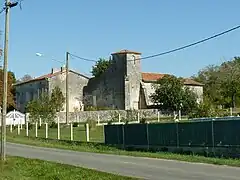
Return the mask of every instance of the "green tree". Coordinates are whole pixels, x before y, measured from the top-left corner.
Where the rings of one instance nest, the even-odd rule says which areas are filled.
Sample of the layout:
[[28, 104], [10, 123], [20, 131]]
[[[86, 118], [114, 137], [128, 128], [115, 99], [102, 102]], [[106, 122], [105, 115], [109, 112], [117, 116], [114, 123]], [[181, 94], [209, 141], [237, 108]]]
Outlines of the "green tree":
[[36, 122], [40, 119], [41, 115], [40, 117], [41, 113], [41, 108], [39, 99], [35, 99], [37, 100], [33, 100], [28, 103], [26, 107], [26, 111], [29, 113], [29, 117], [31, 121], [32, 122]]
[[[15, 107], [15, 97], [16, 93], [15, 88], [13, 85], [16, 81], [15, 74], [13, 72], [9, 71], [8, 72], [8, 76], [7, 93], [7, 110], [10, 111], [14, 109]], [[3, 71], [4, 70], [0, 69], [0, 106], [2, 107], [3, 90]]]
[[196, 96], [193, 92], [189, 90], [189, 88], [184, 87], [183, 80], [182, 78], [178, 78], [174, 76], [170, 75], [165, 75], [164, 77], [158, 80], [156, 84], [153, 85], [155, 89], [155, 92], [150, 96], [154, 103], [159, 104], [159, 107], [164, 110], [169, 110], [173, 111], [180, 110], [180, 108], [183, 112], [187, 113], [193, 109], [197, 106], [197, 101]]
[[92, 71], [91, 72], [94, 77], [98, 77], [102, 74], [108, 69], [111, 64], [111, 61], [110, 60], [106, 60], [106, 59], [101, 58], [96, 62], [95, 66], [92, 67]]
[[28, 113], [30, 114], [30, 118], [32, 122], [39, 122], [37, 121], [41, 118], [43, 122], [48, 122], [48, 123], [53, 121], [55, 117], [56, 113], [56, 112], [52, 104], [51, 105], [51, 100], [48, 94], [46, 93], [42, 93], [38, 100], [37, 99], [33, 100], [28, 103], [26, 108]]
[[27, 74], [25, 75], [17, 81], [20, 82], [22, 82], [32, 80], [30, 79], [34, 79], [33, 78], [31, 75]]
[[194, 79], [204, 84], [204, 98], [208, 100], [211, 104], [217, 106], [221, 105], [225, 107], [226, 108], [231, 107], [235, 107], [239, 105], [240, 105], [240, 98], [239, 100], [240, 92], [240, 86], [239, 82], [240, 74], [240, 58], [235, 56], [232, 60], [224, 62], [218, 66], [216, 65], [207, 66], [207, 67], [199, 71], [198, 75], [194, 77]]
[[26, 108], [28, 113], [30, 113], [30, 118], [32, 122], [36, 122], [41, 118], [43, 122], [47, 122], [49, 123], [53, 122], [56, 116], [56, 113], [62, 110], [63, 104], [65, 99], [59, 87], [55, 87], [50, 95], [47, 93], [42, 93], [39, 99], [35, 99], [31, 101], [28, 103]]
[[51, 103], [50, 103], [54, 108], [55, 111], [58, 112], [63, 110], [64, 109], [63, 107], [65, 100], [65, 98], [61, 90], [57, 85], [52, 91], [51, 96]]
[[205, 68], [199, 71], [197, 76], [193, 77], [196, 81], [204, 84], [203, 91], [204, 98], [207, 99], [214, 104], [219, 104], [223, 101], [222, 100], [220, 89], [221, 84], [219, 78], [219, 68], [218, 66], [210, 65]]
[[237, 96], [238, 98], [240, 94], [240, 85], [239, 81], [240, 77], [240, 58], [235, 57], [232, 61], [225, 62], [221, 65], [219, 75], [220, 73], [221, 81], [221, 94], [224, 99], [224, 101], [223, 105], [225, 105], [225, 107], [231, 107], [235, 108], [237, 103], [239, 103], [239, 100], [237, 100]]

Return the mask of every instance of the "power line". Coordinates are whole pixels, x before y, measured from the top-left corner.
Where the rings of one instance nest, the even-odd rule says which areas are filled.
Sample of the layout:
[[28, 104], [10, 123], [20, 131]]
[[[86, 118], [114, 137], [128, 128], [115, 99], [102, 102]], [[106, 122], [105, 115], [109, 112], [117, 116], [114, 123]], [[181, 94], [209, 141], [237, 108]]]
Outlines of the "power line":
[[4, 12], [6, 9], [5, 7], [1, 9], [3, 10], [0, 11], [0, 14]]
[[[148, 56], [142, 58], [136, 59], [134, 60], [140, 60], [152, 58], [168, 54], [184, 49], [188, 48], [192, 46], [195, 46], [196, 45], [210, 40], [223, 35], [235, 30], [239, 29], [240, 27], [240, 25], [237, 26], [222, 32], [209, 37], [195, 42], [178, 48], [175, 48], [175, 49], [160, 53]], [[132, 61], [134, 61], [133, 59]]]
[[[220, 36], [224, 35], [240, 28], [240, 25], [237, 26], [232, 28], [219, 33], [209, 37], [203, 39], [192, 43], [187, 45], [182, 46], [168, 51], [162, 52], [157, 54], [151, 55], [136, 59], [132, 60], [132, 59], [128, 61], [134, 61], [148, 59], [164, 55], [168, 54], [185, 49], [199, 44], [203, 43], [212, 39], [214, 39]], [[84, 58], [73, 54], [69, 54], [72, 56], [82, 60], [93, 62], [97, 62], [98, 61], [90, 59]]]
[[70, 53], [69, 52], [70, 56], [86, 61], [93, 62], [97, 62], [97, 60], [89, 59], [78, 56]]

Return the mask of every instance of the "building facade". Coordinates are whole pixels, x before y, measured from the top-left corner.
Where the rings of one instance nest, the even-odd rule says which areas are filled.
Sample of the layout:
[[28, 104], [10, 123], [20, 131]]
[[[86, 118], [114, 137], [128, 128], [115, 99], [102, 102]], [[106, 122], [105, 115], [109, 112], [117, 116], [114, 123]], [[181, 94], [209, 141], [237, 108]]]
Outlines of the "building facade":
[[[141, 53], [127, 50], [122, 50], [122, 51], [111, 54], [111, 65], [105, 72], [98, 77], [90, 78], [71, 70], [69, 72], [69, 111], [73, 112], [77, 110], [83, 110], [82, 105], [93, 107], [115, 109], [123, 110], [140, 109], [146, 109], [154, 104], [153, 103], [149, 96], [155, 91], [152, 85], [159, 79], [163, 77], [165, 74], [153, 73], [141, 73]], [[46, 75], [28, 81], [15, 84], [16, 90], [16, 99], [17, 109], [25, 113], [25, 108], [28, 102], [39, 97], [42, 92], [46, 92], [51, 93], [52, 89], [58, 85], [64, 94], [66, 93], [66, 70], [62, 67], [61, 70], [52, 69], [52, 72]], [[202, 101], [203, 89], [203, 84], [197, 82], [191, 79], [187, 78], [184, 81], [184, 85], [188, 87], [196, 93], [198, 97], [198, 102]]]
[[[107, 107], [115, 109], [123, 109], [127, 110], [134, 109], [145, 109], [153, 105], [150, 95], [155, 92], [155, 91], [152, 85], [159, 79], [163, 77], [166, 74], [152, 73], [141, 73], [141, 53], [127, 50], [123, 50], [112, 54], [112, 63], [108, 70], [99, 77], [95, 77], [90, 79], [86, 87], [84, 87], [84, 92], [83, 92], [85, 100], [84, 104], [87, 105], [101, 107]], [[198, 102], [202, 101], [203, 91], [203, 84], [200, 83], [188, 78], [184, 78], [184, 85], [188, 87], [197, 94], [197, 100]]]
[[[166, 74], [152, 73], [142, 73], [141, 93], [141, 97], [142, 101], [140, 108], [143, 109], [144, 109], [155, 104], [154, 103], [149, 96], [155, 92], [154, 86], [153, 86], [156, 82], [158, 80], [164, 77]], [[195, 93], [197, 97], [197, 102], [199, 103], [203, 101], [203, 87], [204, 85], [189, 78], [184, 78], [184, 86], [187, 87]]]
[[[28, 102], [34, 99], [38, 99], [40, 97], [41, 93], [45, 92], [50, 94], [55, 87], [57, 86], [60, 88], [64, 95], [66, 94], [66, 71], [65, 67], [60, 69], [53, 69], [50, 73], [28, 81], [17, 83], [14, 85], [16, 88], [16, 108], [20, 111], [25, 113], [25, 109]], [[82, 108], [83, 100], [83, 87], [86, 86], [87, 82], [88, 82], [89, 78], [83, 75], [71, 70], [69, 70], [69, 75], [68, 73], [69, 79], [69, 111], [72, 112], [83, 109]], [[64, 112], [66, 107], [64, 103]]]

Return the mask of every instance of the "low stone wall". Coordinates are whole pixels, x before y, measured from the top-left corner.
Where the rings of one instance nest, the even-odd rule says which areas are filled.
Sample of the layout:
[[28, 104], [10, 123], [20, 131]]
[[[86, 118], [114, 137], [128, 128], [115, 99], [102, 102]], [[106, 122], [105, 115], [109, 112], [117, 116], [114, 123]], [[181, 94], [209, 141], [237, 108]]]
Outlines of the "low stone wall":
[[[128, 110], [130, 111], [122, 110], [114, 110], [94, 111], [90, 111], [70, 112], [69, 115], [69, 121], [72, 122], [85, 122], [89, 120], [94, 120], [102, 122], [114, 121], [118, 121], [119, 117], [119, 113], [122, 121], [123, 120], [125, 119], [129, 121], [133, 121], [137, 120], [138, 116], [138, 111], [140, 119], [144, 118], [149, 119], [157, 119], [158, 115], [158, 110], [154, 109], [145, 109], [143, 110]], [[66, 113], [64, 112], [60, 112], [56, 115], [59, 117], [60, 123], [65, 123], [66, 121]]]

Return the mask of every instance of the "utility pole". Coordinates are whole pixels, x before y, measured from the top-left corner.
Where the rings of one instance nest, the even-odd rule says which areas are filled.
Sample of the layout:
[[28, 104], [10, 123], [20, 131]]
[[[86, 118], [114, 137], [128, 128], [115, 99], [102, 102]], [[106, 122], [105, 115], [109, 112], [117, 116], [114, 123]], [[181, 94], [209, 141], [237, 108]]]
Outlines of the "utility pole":
[[66, 52], [66, 124], [69, 124], [69, 52]]
[[6, 157], [6, 121], [7, 103], [7, 97], [8, 71], [8, 48], [9, 30], [9, 21], [10, 15], [9, 17], [10, 9], [10, 8], [14, 7], [18, 5], [18, 2], [15, 2], [11, 3], [10, 0], [6, 0], [5, 3], [5, 33], [4, 52], [4, 56], [3, 71], [4, 75], [2, 76], [4, 77], [3, 82], [3, 92], [2, 107], [1, 132], [1, 160], [4, 161], [5, 161]]

